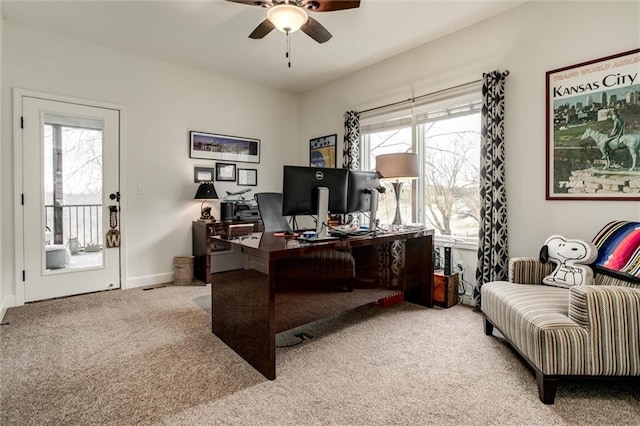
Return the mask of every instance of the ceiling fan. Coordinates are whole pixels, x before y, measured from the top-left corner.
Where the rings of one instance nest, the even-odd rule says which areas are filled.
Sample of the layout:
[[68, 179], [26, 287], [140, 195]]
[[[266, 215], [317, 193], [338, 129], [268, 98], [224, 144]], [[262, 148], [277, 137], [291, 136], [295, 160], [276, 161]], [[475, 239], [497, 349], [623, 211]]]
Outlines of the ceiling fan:
[[333, 37], [330, 32], [316, 20], [308, 16], [307, 11], [320, 12], [327, 12], [358, 8], [361, 0], [226, 0], [232, 2], [267, 8], [267, 19], [260, 23], [248, 37], [254, 39], [262, 39], [275, 28], [288, 34], [299, 29], [319, 43], [324, 43]]

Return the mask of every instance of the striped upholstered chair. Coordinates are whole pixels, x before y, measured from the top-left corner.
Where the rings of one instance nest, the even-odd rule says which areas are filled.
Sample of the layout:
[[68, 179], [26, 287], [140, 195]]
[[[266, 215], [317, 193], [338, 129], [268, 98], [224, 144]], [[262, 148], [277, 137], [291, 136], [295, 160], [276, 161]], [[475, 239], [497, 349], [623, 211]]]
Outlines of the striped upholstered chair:
[[609, 222], [592, 241], [600, 252], [595, 264], [594, 284], [561, 288], [542, 284], [542, 278], [552, 273], [555, 265], [532, 258], [513, 258], [509, 264], [509, 282], [492, 282], [481, 287], [481, 306], [484, 316], [485, 334], [492, 335], [494, 326], [534, 369], [541, 401], [546, 404], [553, 404], [559, 379], [567, 379], [603, 377], [640, 380], [640, 222]]

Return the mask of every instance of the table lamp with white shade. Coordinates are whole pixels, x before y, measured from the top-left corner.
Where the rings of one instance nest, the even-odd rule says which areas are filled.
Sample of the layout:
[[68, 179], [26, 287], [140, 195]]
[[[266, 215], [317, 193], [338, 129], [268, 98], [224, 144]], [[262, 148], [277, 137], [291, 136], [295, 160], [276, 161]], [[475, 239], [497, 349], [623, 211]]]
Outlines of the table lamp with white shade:
[[401, 188], [404, 181], [416, 179], [419, 177], [419, 173], [418, 158], [416, 154], [412, 153], [393, 153], [391, 154], [383, 154], [376, 157], [376, 168], [382, 179], [391, 181], [396, 195], [396, 210], [394, 219], [391, 225], [402, 225], [400, 209], [400, 198]]

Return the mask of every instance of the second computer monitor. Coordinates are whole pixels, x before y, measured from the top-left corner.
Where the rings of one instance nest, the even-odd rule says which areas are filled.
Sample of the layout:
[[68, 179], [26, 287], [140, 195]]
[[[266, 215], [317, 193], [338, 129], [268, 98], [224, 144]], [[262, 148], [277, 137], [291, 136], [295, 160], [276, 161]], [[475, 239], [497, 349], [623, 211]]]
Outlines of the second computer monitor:
[[373, 171], [355, 171], [351, 170], [349, 173], [349, 178], [347, 202], [347, 210], [349, 213], [364, 212], [368, 212], [371, 207], [371, 196], [372, 192], [377, 190], [380, 186], [380, 177], [378, 173]]

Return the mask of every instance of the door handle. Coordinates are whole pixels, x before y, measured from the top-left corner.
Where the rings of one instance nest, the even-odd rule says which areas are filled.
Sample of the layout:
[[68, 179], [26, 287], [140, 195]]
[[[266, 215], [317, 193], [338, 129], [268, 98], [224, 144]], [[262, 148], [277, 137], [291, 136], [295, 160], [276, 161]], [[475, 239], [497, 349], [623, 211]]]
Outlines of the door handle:
[[120, 202], [120, 192], [118, 191], [119, 192], [109, 194], [109, 198], [112, 200], [117, 200], [115, 201]]

